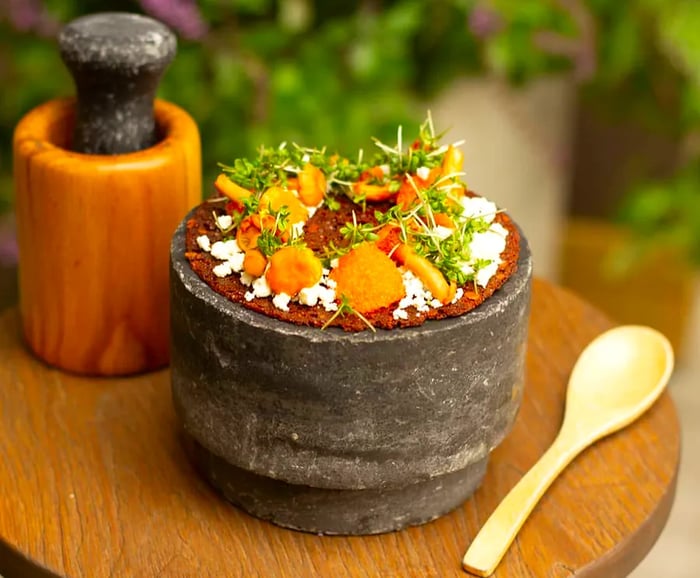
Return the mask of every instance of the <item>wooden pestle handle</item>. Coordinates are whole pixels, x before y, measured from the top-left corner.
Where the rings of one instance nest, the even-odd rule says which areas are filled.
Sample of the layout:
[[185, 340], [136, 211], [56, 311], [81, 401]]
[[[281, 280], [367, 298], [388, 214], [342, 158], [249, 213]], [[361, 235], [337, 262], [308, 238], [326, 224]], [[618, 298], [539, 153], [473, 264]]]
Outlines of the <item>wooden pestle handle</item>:
[[59, 45], [62, 58], [73, 77], [77, 93], [77, 110], [72, 147], [74, 151], [91, 154], [112, 155], [138, 151], [153, 146], [159, 139], [154, 117], [154, 99], [160, 78], [176, 52], [176, 37], [166, 26], [156, 20], [136, 14], [114, 12], [94, 14], [79, 18], [66, 25], [59, 34]]

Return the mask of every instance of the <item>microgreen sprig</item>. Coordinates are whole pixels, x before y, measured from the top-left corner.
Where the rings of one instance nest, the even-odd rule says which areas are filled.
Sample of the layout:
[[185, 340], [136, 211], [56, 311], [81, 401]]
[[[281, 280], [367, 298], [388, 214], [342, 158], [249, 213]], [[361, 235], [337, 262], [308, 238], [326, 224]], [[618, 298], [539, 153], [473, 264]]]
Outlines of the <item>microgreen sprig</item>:
[[380, 227], [369, 223], [358, 224], [355, 211], [352, 211], [352, 223], [347, 223], [340, 228], [340, 232], [349, 243], [349, 247], [353, 247], [360, 243], [367, 241], [374, 241], [378, 239], [376, 232]]
[[217, 215], [216, 211], [212, 211], [213, 221], [215, 225], [223, 235], [227, 235], [230, 232], [236, 228], [237, 224], [235, 220], [236, 219], [232, 219], [232, 224], [227, 227], [222, 227], [219, 220], [219, 215]]
[[283, 243], [279, 237], [270, 229], [263, 229], [257, 239], [257, 247], [266, 257], [270, 257], [280, 249], [283, 245]]
[[276, 210], [268, 208], [267, 213], [276, 219], [271, 227], [263, 227], [257, 239], [257, 247], [265, 256], [269, 257], [279, 250], [283, 246], [291, 244], [298, 240], [295, 234], [290, 235], [289, 240], [285, 243], [280, 237], [280, 233], [287, 231], [290, 212], [287, 206], [283, 206]]
[[[409, 183], [415, 193], [415, 201], [409, 210], [397, 204], [385, 212], [375, 211], [373, 223], [358, 223], [358, 216], [353, 212], [352, 221], [344, 224], [339, 231], [345, 239], [341, 247], [329, 242], [324, 255], [327, 261], [346, 253], [359, 243], [377, 240], [379, 227], [389, 223], [399, 226], [401, 240], [438, 267], [446, 278], [463, 284], [473, 279], [477, 271], [487, 264], [470, 261], [469, 247], [474, 234], [489, 229], [489, 224], [484, 218], [462, 218], [463, 172], [440, 175], [435, 182], [428, 184], [420, 169], [429, 170], [442, 166], [449, 145], [439, 145], [442, 135], [435, 133], [432, 117], [430, 113], [421, 125], [417, 139], [404, 149], [404, 130], [398, 126], [395, 145], [391, 146], [373, 138], [377, 151], [370, 159], [361, 149], [354, 159], [329, 154], [326, 150], [303, 147], [295, 143], [283, 143], [277, 148], [261, 147], [257, 158], [251, 161], [242, 160], [221, 167], [231, 180], [255, 193], [243, 201], [243, 211], [233, 216], [237, 225], [246, 216], [260, 211], [260, 197], [271, 186], [287, 186], [288, 180], [301, 172], [307, 163], [319, 168], [325, 176], [328, 186], [324, 202], [332, 211], [341, 208], [337, 195], [344, 194], [365, 211], [367, 202], [356, 183], [361, 180], [369, 185], [387, 185], [392, 193], [400, 193], [403, 183]], [[258, 240], [259, 247], [268, 256], [282, 245], [299, 242], [294, 233], [286, 237], [278, 233], [288, 229], [288, 213], [267, 211], [275, 217], [274, 227], [264, 230]], [[447, 219], [454, 231], [446, 233], [438, 225]], [[384, 174], [379, 174], [376, 167], [382, 167]]]
[[321, 330], [324, 330], [332, 324], [339, 316], [349, 314], [354, 315], [360, 319], [371, 331], [376, 333], [376, 329], [366, 317], [352, 307], [347, 296], [343, 294], [341, 297], [341, 301], [339, 306], [335, 313], [331, 316], [321, 328]]

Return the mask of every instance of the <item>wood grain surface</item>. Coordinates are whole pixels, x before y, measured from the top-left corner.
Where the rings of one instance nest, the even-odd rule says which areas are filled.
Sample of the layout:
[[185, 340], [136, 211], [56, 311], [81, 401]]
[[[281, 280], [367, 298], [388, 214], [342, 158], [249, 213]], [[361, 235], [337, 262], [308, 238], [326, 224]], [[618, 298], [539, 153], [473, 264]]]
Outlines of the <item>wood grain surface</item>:
[[20, 309], [27, 343], [42, 359], [58, 367], [83, 374], [121, 375], [161, 368], [168, 363], [168, 266], [170, 238], [178, 223], [201, 198], [199, 132], [192, 118], [177, 106], [158, 100], [155, 106], [156, 123], [165, 136], [153, 147], [133, 153], [117, 155], [91, 155], [68, 151], [76, 107], [71, 99], [50, 101], [28, 113], [18, 124], [14, 137], [14, 178], [19, 252], [22, 265], [19, 272]]
[[[464, 577], [460, 564], [464, 550], [493, 509], [554, 438], [562, 418], [566, 380], [578, 354], [589, 340], [611, 325], [602, 315], [569, 293], [539, 281], [534, 288], [524, 402], [513, 431], [493, 453], [486, 478], [474, 498], [450, 514], [434, 522], [397, 533], [368, 537], [321, 537], [282, 529], [251, 517], [222, 501], [194, 472], [184, 455], [171, 403], [168, 371], [133, 378], [91, 379], [64, 374], [35, 361], [20, 343], [17, 313], [9, 312], [0, 319], [0, 573], [9, 578], [55, 576], [77, 578], [126, 577], [150, 578], [229, 577]], [[587, 449], [557, 480], [530, 517], [494, 575], [498, 578], [615, 578], [626, 576], [646, 554], [663, 528], [672, 505], [679, 461], [679, 426], [672, 401], [666, 393], [637, 423]]]

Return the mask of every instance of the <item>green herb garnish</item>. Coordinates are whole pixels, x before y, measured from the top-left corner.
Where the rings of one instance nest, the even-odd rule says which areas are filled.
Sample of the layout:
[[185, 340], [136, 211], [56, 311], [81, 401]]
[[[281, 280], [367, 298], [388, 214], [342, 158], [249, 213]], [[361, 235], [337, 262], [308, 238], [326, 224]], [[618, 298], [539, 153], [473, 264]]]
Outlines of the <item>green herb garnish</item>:
[[351, 306], [347, 297], [343, 294], [341, 297], [341, 303], [336, 311], [326, 322], [320, 329], [324, 330], [328, 327], [341, 315], [349, 314], [354, 315], [360, 319], [372, 332], [376, 332], [375, 328], [367, 318]]

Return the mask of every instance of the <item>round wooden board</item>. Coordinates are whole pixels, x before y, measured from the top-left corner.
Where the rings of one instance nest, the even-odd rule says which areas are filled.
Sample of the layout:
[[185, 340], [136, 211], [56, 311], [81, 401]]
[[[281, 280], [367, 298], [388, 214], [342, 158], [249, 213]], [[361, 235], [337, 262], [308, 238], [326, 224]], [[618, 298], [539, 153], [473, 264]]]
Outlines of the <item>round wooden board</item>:
[[[434, 522], [401, 532], [371, 537], [321, 537], [282, 529], [249, 516], [225, 502], [197, 477], [184, 455], [171, 403], [168, 371], [127, 379], [78, 378], [47, 367], [29, 355], [20, 341], [17, 314], [11, 311], [0, 318], [0, 573], [7, 578], [58, 576], [76, 578], [127, 577], [205, 578], [240, 577], [464, 577], [460, 564], [465, 548], [496, 505], [553, 440], [561, 422], [567, 378], [581, 349], [596, 335], [612, 325], [601, 314], [571, 294], [540, 281], [534, 286], [524, 402], [513, 431], [493, 454], [484, 483], [473, 498], [457, 510]], [[679, 425], [672, 401], [666, 393], [637, 423], [587, 449], [557, 480], [526, 523], [494, 576], [504, 578], [615, 578], [627, 575], [649, 551], [667, 520], [673, 500], [679, 462]]]

